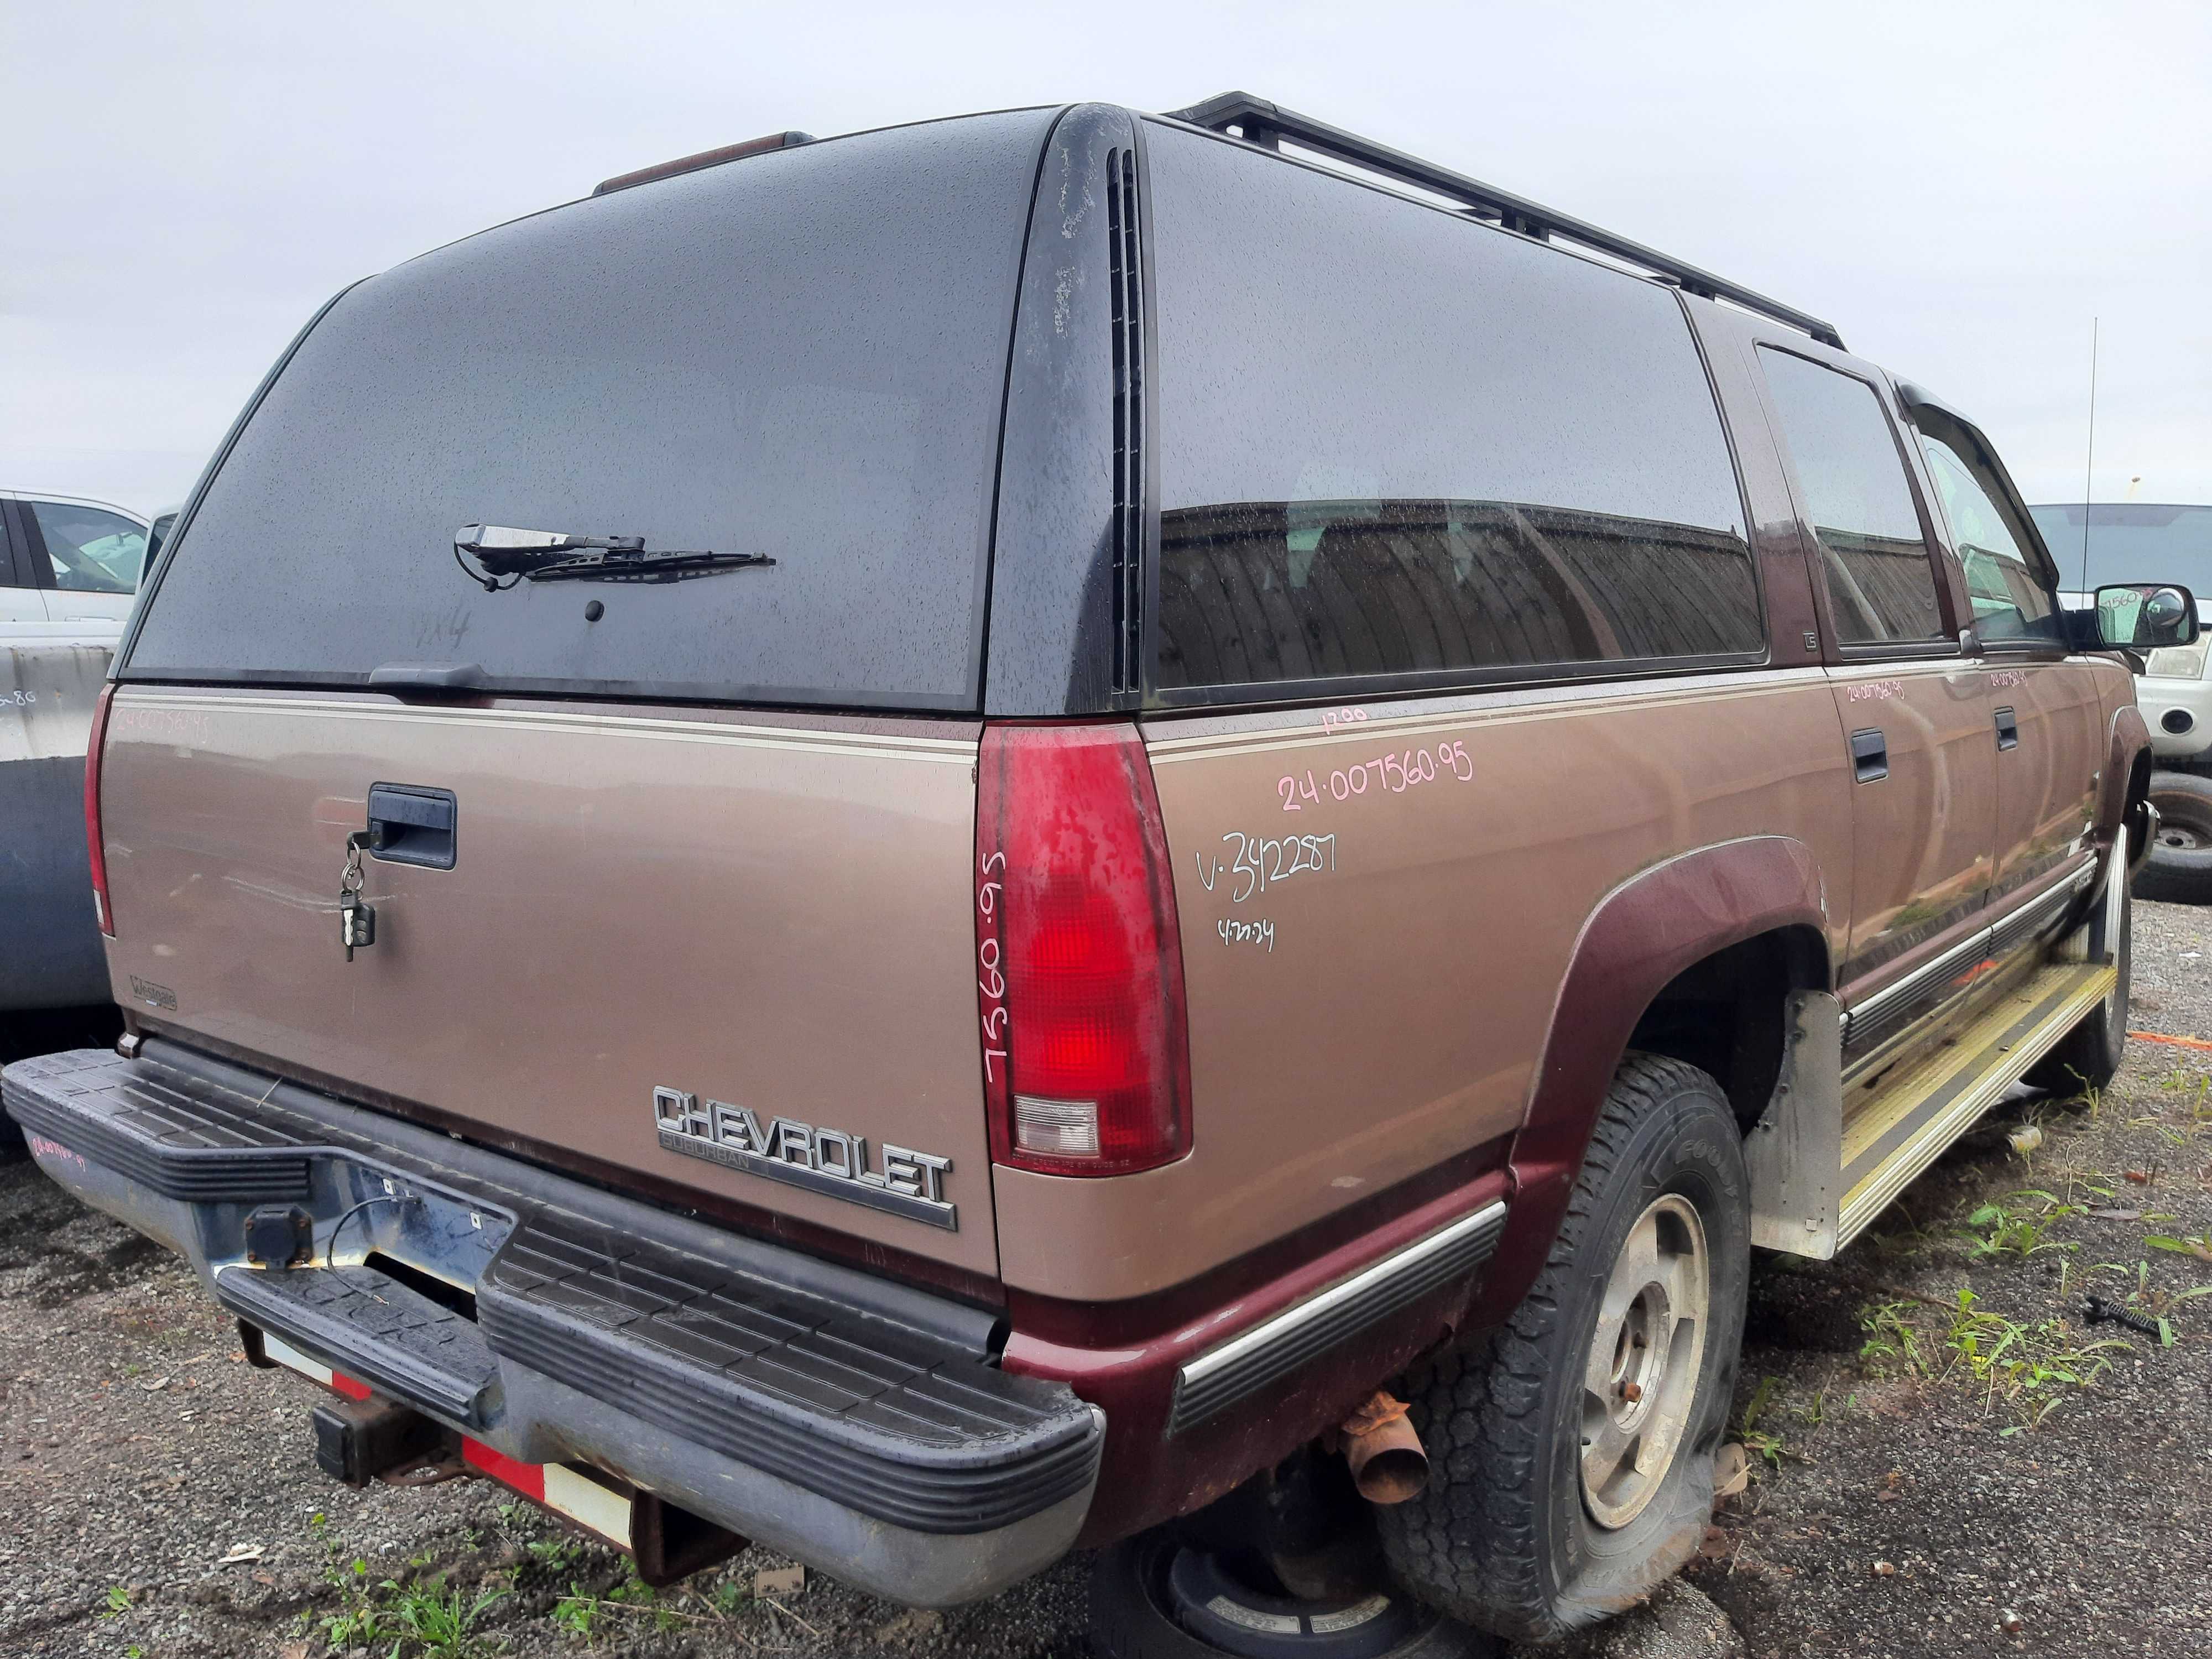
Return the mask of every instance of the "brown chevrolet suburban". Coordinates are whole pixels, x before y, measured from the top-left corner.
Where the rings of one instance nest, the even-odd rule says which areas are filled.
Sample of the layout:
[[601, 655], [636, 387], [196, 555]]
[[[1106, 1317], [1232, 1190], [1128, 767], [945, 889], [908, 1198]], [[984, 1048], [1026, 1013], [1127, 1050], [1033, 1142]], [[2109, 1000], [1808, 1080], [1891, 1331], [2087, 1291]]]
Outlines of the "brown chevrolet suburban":
[[316, 1379], [315, 1455], [353, 1482], [441, 1462], [508, 1484], [629, 1551], [661, 1583], [758, 1540], [890, 1598], [957, 1604], [1097, 1545], [1097, 1640], [1111, 1655], [1441, 1655], [1583, 1625], [1631, 1603], [1685, 1560], [1708, 1516], [1754, 1249], [1831, 1256], [2016, 1081], [2109, 1078], [2126, 1027], [2129, 862], [2147, 842], [2148, 756], [2123, 650], [2193, 640], [2194, 599], [2147, 580], [2063, 610], [2050, 556], [1991, 447], [1966, 416], [1846, 352], [1830, 325], [1604, 230], [1261, 101], [1235, 94], [1168, 118], [1094, 105], [987, 114], [813, 142], [793, 133], [647, 171], [358, 283], [314, 318], [252, 399], [178, 521], [103, 696], [86, 786], [96, 890], [125, 1038], [8, 1067], [4, 1102], [55, 1180], [189, 1258], [256, 1359]]

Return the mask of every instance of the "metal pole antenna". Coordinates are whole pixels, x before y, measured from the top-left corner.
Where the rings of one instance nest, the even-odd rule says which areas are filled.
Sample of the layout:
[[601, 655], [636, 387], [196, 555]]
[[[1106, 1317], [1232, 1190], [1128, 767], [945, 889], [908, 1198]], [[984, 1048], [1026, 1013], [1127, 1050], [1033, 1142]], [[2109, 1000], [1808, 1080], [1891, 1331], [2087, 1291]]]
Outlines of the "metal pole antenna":
[[2087, 577], [2093, 489], [2094, 424], [2098, 351], [2099, 319], [2093, 317], [2092, 362], [2089, 395], [2087, 455], [2085, 463], [2085, 479], [2081, 592], [2088, 592]]

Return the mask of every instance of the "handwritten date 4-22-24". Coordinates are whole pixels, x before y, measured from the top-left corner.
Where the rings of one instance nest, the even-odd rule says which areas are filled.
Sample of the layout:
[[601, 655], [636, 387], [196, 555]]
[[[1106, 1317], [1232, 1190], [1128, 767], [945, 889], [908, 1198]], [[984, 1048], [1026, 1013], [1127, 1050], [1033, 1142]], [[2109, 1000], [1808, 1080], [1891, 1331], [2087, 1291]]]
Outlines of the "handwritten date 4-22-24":
[[1319, 805], [1324, 789], [1334, 801], [1344, 802], [1370, 792], [1402, 793], [1416, 787], [1449, 776], [1463, 782], [1473, 781], [1475, 769], [1462, 739], [1454, 739], [1431, 746], [1418, 746], [1330, 771], [1323, 781], [1315, 770], [1279, 778], [1276, 786], [1285, 811], [1302, 811], [1307, 804]]

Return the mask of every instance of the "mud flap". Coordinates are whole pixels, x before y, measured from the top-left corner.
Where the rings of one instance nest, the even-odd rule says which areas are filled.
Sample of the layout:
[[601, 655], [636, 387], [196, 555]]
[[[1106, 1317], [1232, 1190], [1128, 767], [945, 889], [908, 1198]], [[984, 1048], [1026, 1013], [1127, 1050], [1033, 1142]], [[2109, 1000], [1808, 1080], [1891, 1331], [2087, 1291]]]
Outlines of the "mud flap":
[[1766, 1109], [1747, 1138], [1744, 1150], [1752, 1195], [1751, 1240], [1754, 1247], [1821, 1260], [1832, 1259], [1838, 1251], [1843, 1182], [1841, 1057], [1843, 1016], [1838, 998], [1824, 991], [1798, 991], [1789, 999], [1790, 1024], [1782, 1073]]

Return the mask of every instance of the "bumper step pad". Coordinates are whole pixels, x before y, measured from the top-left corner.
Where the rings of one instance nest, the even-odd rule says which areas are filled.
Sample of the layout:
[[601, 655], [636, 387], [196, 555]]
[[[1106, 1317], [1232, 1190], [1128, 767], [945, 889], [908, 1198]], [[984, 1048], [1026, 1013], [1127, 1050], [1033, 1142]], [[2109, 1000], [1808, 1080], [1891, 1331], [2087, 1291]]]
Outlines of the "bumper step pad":
[[490, 1420], [498, 1384], [498, 1364], [477, 1324], [368, 1266], [307, 1267], [270, 1272], [228, 1265], [216, 1273], [216, 1297], [224, 1306], [262, 1329], [286, 1334], [386, 1395], [424, 1407], [464, 1427], [482, 1428]]
[[[15, 1063], [0, 1073], [0, 1098], [11, 1116], [64, 1154], [42, 1162], [66, 1186], [77, 1163], [100, 1166], [154, 1194], [193, 1206], [199, 1260], [223, 1304], [265, 1331], [460, 1427], [498, 1432], [504, 1401], [501, 1362], [550, 1379], [665, 1436], [757, 1469], [893, 1527], [933, 1534], [981, 1534], [1013, 1526], [1085, 1491], [1097, 1478], [1103, 1421], [1063, 1385], [1006, 1374], [957, 1331], [988, 1330], [987, 1316], [952, 1306], [910, 1323], [880, 1313], [885, 1285], [775, 1247], [698, 1227], [544, 1171], [161, 1042], [131, 1060], [90, 1049]], [[327, 1193], [335, 1166], [386, 1172], [437, 1201], [425, 1182], [459, 1197], [452, 1225], [496, 1251], [477, 1273], [474, 1321], [368, 1264], [264, 1271], [246, 1265], [234, 1234], [248, 1206]]]
[[46, 1137], [163, 1197], [186, 1201], [255, 1203], [301, 1200], [308, 1191], [308, 1158], [294, 1152], [297, 1138], [259, 1120], [246, 1102], [231, 1103], [204, 1090], [188, 1090], [161, 1072], [106, 1050], [78, 1050], [18, 1061], [7, 1066], [0, 1094], [9, 1113], [28, 1133]]
[[495, 1347], [604, 1401], [648, 1419], [670, 1432], [805, 1486], [827, 1480], [843, 1503], [891, 1523], [928, 1533], [993, 1529], [1056, 1502], [1086, 1485], [1097, 1455], [1087, 1413], [1071, 1415], [1061, 1390], [946, 1356], [926, 1340], [714, 1269], [711, 1263], [614, 1239], [568, 1237], [541, 1224], [517, 1230], [478, 1290], [478, 1310]]

